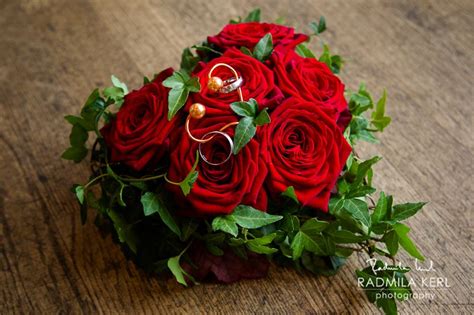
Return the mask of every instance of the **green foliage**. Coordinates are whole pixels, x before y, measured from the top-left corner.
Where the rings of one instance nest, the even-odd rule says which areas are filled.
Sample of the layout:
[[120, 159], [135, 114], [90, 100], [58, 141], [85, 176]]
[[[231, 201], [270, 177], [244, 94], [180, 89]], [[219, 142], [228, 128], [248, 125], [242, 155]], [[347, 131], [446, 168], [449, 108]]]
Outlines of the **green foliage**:
[[299, 204], [299, 202], [297, 198], [295, 190], [293, 186], [289, 186], [281, 195], [289, 198], [294, 201], [298, 204]]
[[232, 110], [238, 115], [242, 117], [239, 122], [235, 130], [234, 141], [234, 146], [233, 153], [238, 155], [239, 151], [255, 136], [257, 126], [261, 126], [270, 123], [271, 121], [266, 108], [260, 111], [259, 111], [257, 102], [252, 97], [249, 101], [243, 102], [235, 102], [230, 105]]
[[190, 74], [194, 69], [200, 59], [199, 57], [193, 54], [190, 48], [185, 48], [182, 53], [181, 58], [180, 67], [180, 71]]
[[254, 119], [250, 117], [244, 117], [240, 119], [240, 120], [235, 130], [234, 140], [234, 144], [233, 153], [238, 154], [241, 149], [253, 138], [256, 132], [256, 127], [254, 123]]
[[219, 231], [219, 230], [229, 234], [235, 237], [237, 237], [238, 233], [238, 228], [232, 216], [219, 216], [214, 218], [212, 222], [212, 227], [213, 231]]
[[250, 206], [243, 205], [239, 205], [234, 210], [230, 217], [241, 227], [249, 229], [256, 229], [264, 226], [278, 221], [282, 219], [283, 217], [279, 215], [273, 215], [257, 210]]
[[331, 55], [329, 48], [329, 46], [325, 44], [323, 47], [323, 51], [320, 57], [319, 56], [319, 61], [323, 62], [324, 63], [330, 68], [333, 73], [338, 74], [340, 71], [342, 67], [343, 63], [341, 56], [337, 55]]
[[267, 60], [273, 51], [273, 44], [272, 37], [271, 33], [267, 33], [264, 37], [263, 36], [255, 46], [253, 50], [253, 56], [260, 61], [264, 62], [263, 61]]
[[181, 257], [187, 248], [177, 256], [169, 258], [167, 261], [167, 265], [169, 269], [172, 273], [177, 281], [181, 284], [187, 287], [187, 283], [185, 277], [195, 283], [197, 283], [191, 275], [189, 274], [181, 267], [180, 262]]
[[301, 57], [310, 58], [316, 58], [316, 57], [312, 51], [304, 44], [300, 44], [298, 45], [297, 45], [295, 50], [297, 54], [301, 56]]
[[168, 120], [171, 120], [176, 114], [185, 104], [187, 99], [190, 92], [200, 92], [200, 84], [197, 77], [190, 77], [188, 73], [184, 71], [175, 71], [172, 76], [169, 77], [163, 81], [162, 85], [171, 89], [168, 95]]
[[400, 223], [396, 223], [393, 227], [393, 229], [397, 235], [398, 236], [399, 244], [412, 256], [424, 262], [424, 258], [418, 250], [412, 240], [409, 238], [408, 233], [410, 230], [410, 228]]
[[198, 177], [198, 172], [196, 169], [198, 165], [199, 161], [199, 154], [197, 150], [196, 154], [195, 161], [190, 171], [184, 180], [179, 183], [178, 184], [183, 192], [184, 196], [187, 196], [190, 192], [192, 188]]
[[321, 16], [319, 20], [319, 22], [312, 22], [310, 23], [310, 27], [313, 31], [315, 36], [316, 35], [319, 35], [325, 31], [326, 29], [326, 21], [324, 16]]
[[[346, 137], [353, 146], [358, 140], [374, 143], [379, 142], [374, 135], [375, 132], [381, 132], [388, 126], [391, 121], [391, 117], [385, 116], [386, 93], [385, 89], [382, 96], [374, 106], [372, 95], [366, 90], [365, 84], [360, 84], [358, 92], [353, 92], [349, 91], [349, 109], [353, 117], [347, 130], [346, 131]], [[369, 110], [372, 110], [370, 120], [365, 117], [364, 113]]]
[[260, 22], [260, 20], [261, 10], [258, 8], [256, 8], [248, 14], [246, 18], [243, 19], [243, 22]]
[[179, 237], [181, 237], [181, 232], [178, 225], [170, 214], [168, 209], [162, 198], [158, 195], [152, 192], [146, 192], [141, 198], [141, 202], [143, 207], [144, 215], [147, 216], [151, 215], [155, 213], [158, 213], [161, 219], [169, 229], [175, 233]]
[[104, 97], [109, 101], [107, 102], [113, 103], [118, 107], [119, 107], [123, 104], [124, 98], [125, 95], [128, 94], [128, 89], [125, 83], [121, 82], [118, 78], [113, 75], [112, 74], [111, 79], [113, 85], [114, 86], [105, 88], [103, 92]]

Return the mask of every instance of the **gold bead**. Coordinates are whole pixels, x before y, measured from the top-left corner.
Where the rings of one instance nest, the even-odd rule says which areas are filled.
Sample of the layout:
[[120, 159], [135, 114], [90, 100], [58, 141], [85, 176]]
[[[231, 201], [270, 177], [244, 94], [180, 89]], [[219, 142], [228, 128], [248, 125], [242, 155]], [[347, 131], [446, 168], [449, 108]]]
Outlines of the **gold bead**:
[[196, 103], [192, 104], [189, 110], [189, 114], [192, 118], [196, 119], [200, 119], [204, 117], [206, 112], [206, 107], [203, 105], [199, 103]]
[[210, 78], [209, 78], [207, 86], [210, 91], [216, 92], [220, 90], [223, 86], [224, 85], [223, 80], [219, 77], [214, 76]]

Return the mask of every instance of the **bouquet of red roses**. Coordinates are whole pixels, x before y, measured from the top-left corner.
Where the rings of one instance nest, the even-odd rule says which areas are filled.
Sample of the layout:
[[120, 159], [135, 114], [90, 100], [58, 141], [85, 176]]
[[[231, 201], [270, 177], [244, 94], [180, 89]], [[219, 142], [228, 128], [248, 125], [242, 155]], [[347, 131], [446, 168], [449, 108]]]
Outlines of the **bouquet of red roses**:
[[[71, 125], [70, 146], [63, 154], [63, 158], [79, 162], [86, 157], [89, 132], [95, 133], [96, 139], [90, 150], [92, 175], [88, 183], [74, 186], [73, 190], [81, 206], [81, 220], [86, 223], [88, 207], [97, 209], [96, 224], [112, 233], [127, 255], [147, 271], [173, 274], [182, 285], [211, 278], [228, 283], [244, 278], [257, 278], [265, 275], [270, 261], [325, 275], [333, 275], [354, 251], [366, 252], [371, 258], [376, 255], [394, 260], [400, 245], [415, 258], [424, 259], [408, 236], [409, 228], [401, 222], [419, 211], [425, 203], [393, 204], [392, 197], [380, 191], [376, 202], [372, 196], [376, 190], [372, 187], [373, 167], [380, 157], [363, 160], [353, 151], [357, 140], [377, 142], [374, 133], [383, 131], [391, 119], [385, 115], [386, 93], [375, 103], [363, 84], [357, 91], [348, 91], [336, 75], [342, 67], [342, 57], [330, 53], [328, 46], [324, 44], [319, 58], [304, 44], [312, 38], [319, 38], [326, 27], [324, 18], [310, 24], [312, 31], [310, 35], [295, 33], [294, 29], [278, 24], [260, 23], [260, 10], [255, 10], [244, 19], [229, 22], [221, 32], [202, 43], [183, 50], [180, 70], [166, 69], [149, 79], [145, 77], [143, 87], [130, 92], [124, 83], [112, 76], [113, 86], [94, 90], [87, 100], [79, 116], [65, 116]], [[403, 300], [411, 295], [405, 268], [391, 266], [377, 273], [373, 265], [356, 272], [369, 299], [387, 312], [396, 310], [395, 299]], [[377, 278], [401, 280], [396, 284], [379, 285], [372, 281]], [[379, 297], [376, 292], [392, 292], [392, 297]], [[375, 267], [386, 264], [381, 260], [374, 260]]]

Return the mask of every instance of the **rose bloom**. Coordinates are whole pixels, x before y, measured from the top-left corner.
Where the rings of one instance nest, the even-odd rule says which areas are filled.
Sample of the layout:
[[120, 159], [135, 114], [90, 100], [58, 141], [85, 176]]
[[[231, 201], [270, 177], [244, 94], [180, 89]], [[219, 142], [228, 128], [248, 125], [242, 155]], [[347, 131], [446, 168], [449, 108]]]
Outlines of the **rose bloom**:
[[338, 77], [333, 74], [326, 64], [319, 61], [314, 58], [304, 58], [300, 56], [293, 51], [279, 50], [275, 50], [271, 57], [277, 85], [286, 96], [295, 96], [311, 102], [320, 107], [330, 116], [338, 119], [341, 113], [345, 112], [343, 116], [347, 116], [348, 108], [347, 102], [344, 97], [344, 85]]
[[140, 171], [150, 164], [156, 163], [160, 161], [168, 151], [169, 145], [169, 136], [177, 126], [180, 119], [175, 116], [170, 123], [167, 119], [168, 105], [167, 99], [168, 97], [168, 89], [162, 85], [162, 81], [172, 74], [173, 70], [169, 68], [160, 73], [153, 82], [147, 84], [138, 90], [134, 90], [125, 96], [123, 104], [114, 119], [100, 130], [104, 138], [110, 153], [110, 162], [121, 162], [136, 171]]
[[341, 131], [337, 126], [334, 120], [327, 115], [321, 108], [308, 101], [293, 97], [288, 99], [271, 113], [271, 123], [257, 130], [262, 140], [262, 153], [268, 164], [269, 173], [266, 182], [269, 192], [273, 197], [277, 197], [290, 186], [294, 187], [298, 200], [304, 205], [327, 211], [331, 190], [335, 185], [337, 179], [351, 151], [351, 147], [344, 138]]
[[[198, 77], [201, 85], [201, 91], [198, 93], [191, 93], [192, 102], [188, 102], [188, 110], [191, 103], [198, 102], [204, 104], [207, 108], [206, 116], [221, 115], [231, 115], [233, 113], [229, 105], [233, 102], [240, 101], [239, 95], [237, 90], [227, 93], [214, 92], [208, 89], [207, 85], [208, 81], [208, 75], [212, 67], [218, 63], [225, 63], [234, 68], [243, 79], [241, 88], [245, 100], [252, 98], [256, 99], [261, 110], [266, 107], [273, 108], [283, 100], [283, 95], [279, 89], [275, 85], [273, 72], [262, 63], [254, 58], [244, 54], [236, 49], [233, 48], [226, 51], [221, 57], [217, 58], [206, 64], [200, 63], [194, 75]], [[216, 68], [211, 75], [217, 76], [224, 80], [235, 77], [229, 68], [221, 66]]]
[[[200, 158], [197, 169], [199, 175], [189, 194], [185, 197], [179, 186], [171, 184], [166, 185], [172, 193], [183, 215], [198, 216], [205, 214], [215, 215], [231, 213], [238, 204], [250, 205], [260, 210], [266, 210], [267, 202], [267, 196], [262, 186], [267, 173], [267, 168], [260, 155], [260, 147], [255, 137], [236, 155], [232, 154], [229, 160], [223, 164], [216, 166], [210, 165]], [[199, 144], [191, 139], [184, 130], [173, 139], [174, 148], [171, 154], [171, 162], [167, 177], [173, 182], [180, 182], [188, 175], [194, 163]], [[208, 132], [218, 130], [226, 124], [237, 120], [235, 116], [220, 116], [206, 117], [200, 120], [191, 120], [190, 129], [194, 137], [203, 138]], [[202, 151], [207, 160], [213, 163], [223, 162], [230, 152], [229, 143], [222, 135], [217, 135], [214, 139], [202, 145]], [[232, 138], [234, 127], [230, 127], [224, 131]]]
[[268, 33], [271, 33], [274, 47], [282, 46], [288, 48], [293, 48], [297, 45], [309, 39], [308, 36], [304, 34], [295, 34], [294, 29], [289, 27], [275, 24], [254, 22], [249, 22], [247, 23], [229, 24], [224, 27], [219, 34], [207, 38], [208, 43], [212, 44], [223, 50], [233, 47], [239, 48], [243, 46], [248, 48], [253, 49], [260, 39]]

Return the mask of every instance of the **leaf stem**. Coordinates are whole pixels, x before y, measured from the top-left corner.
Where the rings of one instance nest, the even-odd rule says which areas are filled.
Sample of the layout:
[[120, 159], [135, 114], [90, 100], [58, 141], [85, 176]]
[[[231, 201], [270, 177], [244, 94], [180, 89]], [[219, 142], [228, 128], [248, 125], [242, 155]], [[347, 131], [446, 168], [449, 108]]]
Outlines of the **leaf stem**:
[[90, 181], [85, 185], [84, 186], [84, 190], [85, 190], [99, 179], [103, 178], [104, 177], [109, 176], [109, 174], [105, 173], [103, 174], [102, 174], [96, 177]]
[[166, 174], [164, 174], [164, 177], [165, 181], [171, 184], [175, 185], [180, 186], [182, 182], [176, 182], [172, 181], [167, 178]]
[[166, 173], [164, 174], [162, 174], [154, 176], [141, 178], [126, 178], [119, 176], [118, 177], [120, 180], [128, 182], [136, 182], [147, 181], [159, 179], [165, 177], [166, 180]]

